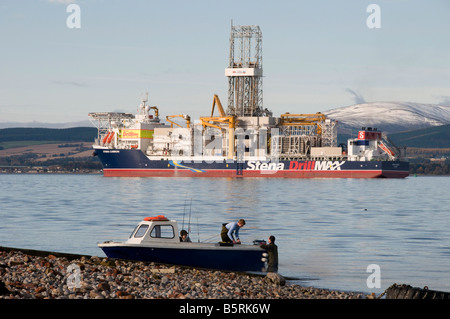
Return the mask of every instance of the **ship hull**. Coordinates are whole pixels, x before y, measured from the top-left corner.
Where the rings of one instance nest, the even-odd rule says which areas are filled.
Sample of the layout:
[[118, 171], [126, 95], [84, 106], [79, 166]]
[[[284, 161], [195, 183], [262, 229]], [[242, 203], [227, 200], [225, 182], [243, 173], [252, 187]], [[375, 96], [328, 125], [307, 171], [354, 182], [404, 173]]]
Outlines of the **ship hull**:
[[247, 160], [242, 163], [224, 161], [170, 160], [166, 159], [156, 160], [150, 160], [139, 150], [126, 150], [96, 149], [95, 152], [103, 164], [103, 174], [107, 177], [233, 177], [237, 178], [248, 177], [273, 178], [404, 178], [409, 176], [409, 163], [404, 161], [375, 161], [315, 160], [297, 161], [293, 160], [270, 162], [251, 160]]

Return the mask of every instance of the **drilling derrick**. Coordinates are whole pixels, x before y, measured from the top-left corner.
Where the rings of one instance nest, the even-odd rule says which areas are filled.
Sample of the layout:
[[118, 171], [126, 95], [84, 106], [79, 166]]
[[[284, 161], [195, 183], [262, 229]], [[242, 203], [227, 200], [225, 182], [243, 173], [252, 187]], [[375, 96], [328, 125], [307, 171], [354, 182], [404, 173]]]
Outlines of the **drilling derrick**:
[[262, 79], [263, 74], [262, 65], [262, 33], [259, 26], [235, 26], [231, 25], [229, 66], [225, 70], [225, 74], [228, 78], [229, 87], [228, 90], [228, 103], [227, 116], [261, 116], [269, 112], [263, 109], [263, 102]]

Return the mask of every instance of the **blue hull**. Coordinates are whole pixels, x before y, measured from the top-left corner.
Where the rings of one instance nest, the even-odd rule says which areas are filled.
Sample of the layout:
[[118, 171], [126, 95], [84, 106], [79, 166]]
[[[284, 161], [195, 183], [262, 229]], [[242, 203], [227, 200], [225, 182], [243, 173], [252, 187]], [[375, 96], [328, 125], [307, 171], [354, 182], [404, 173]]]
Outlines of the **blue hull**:
[[242, 163], [222, 161], [215, 162], [175, 161], [165, 159], [157, 160], [149, 160], [141, 150], [122, 150], [96, 149], [95, 152], [103, 164], [104, 176], [143, 177], [147, 176], [152, 177], [235, 177], [314, 178], [403, 178], [409, 176], [409, 163], [404, 161], [350, 161], [342, 160], [324, 161], [307, 160], [303, 161], [287, 160], [275, 162], [246, 161]]
[[113, 258], [140, 261], [179, 265], [204, 268], [237, 271], [263, 271], [265, 263], [261, 261], [262, 255], [265, 251], [263, 249], [257, 250], [226, 249], [222, 250], [196, 249], [160, 248], [133, 247], [115, 246], [113, 247], [101, 247], [102, 249], [109, 258]]

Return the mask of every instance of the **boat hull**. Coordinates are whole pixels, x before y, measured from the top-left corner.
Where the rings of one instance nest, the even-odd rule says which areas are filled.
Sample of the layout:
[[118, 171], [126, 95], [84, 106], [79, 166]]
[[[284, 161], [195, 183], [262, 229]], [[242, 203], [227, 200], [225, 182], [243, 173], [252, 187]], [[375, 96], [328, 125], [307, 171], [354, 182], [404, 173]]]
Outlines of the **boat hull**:
[[104, 176], [109, 177], [238, 177], [289, 178], [404, 178], [409, 176], [409, 163], [404, 161], [375, 161], [317, 160], [297, 161], [293, 160], [272, 162], [268, 162], [247, 160], [242, 163], [223, 161], [198, 161], [192, 160], [178, 161], [165, 159], [157, 160], [151, 160], [139, 150], [126, 150], [96, 149], [95, 153], [102, 162]]
[[[239, 247], [225, 247], [225, 249], [183, 248], [151, 247], [135, 246], [113, 245], [104, 245], [100, 247], [104, 252], [108, 258], [112, 258], [168, 264], [214, 269], [237, 271], [263, 271], [265, 263], [261, 260], [265, 251], [257, 246], [250, 249], [242, 249]], [[187, 244], [191, 246], [196, 244]]]

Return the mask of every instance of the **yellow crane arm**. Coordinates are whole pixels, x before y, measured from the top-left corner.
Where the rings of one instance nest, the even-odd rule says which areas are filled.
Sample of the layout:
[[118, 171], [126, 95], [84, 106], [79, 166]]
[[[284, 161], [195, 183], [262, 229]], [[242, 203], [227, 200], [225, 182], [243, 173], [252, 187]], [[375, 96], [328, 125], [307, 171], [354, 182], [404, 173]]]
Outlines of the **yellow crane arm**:
[[155, 106], [151, 106], [150, 109], [153, 109], [155, 112], [155, 116], [158, 117], [159, 117], [159, 111], [157, 107]]
[[213, 117], [215, 105], [217, 104], [218, 112], [219, 110], [220, 117], [226, 117], [226, 113], [225, 113], [219, 98], [217, 94], [215, 94], [213, 98], [213, 102], [212, 106], [211, 117]]
[[181, 125], [171, 120], [172, 118], [176, 117], [180, 117], [186, 120], [187, 129], [188, 128], [190, 128], [190, 116], [188, 115], [184, 115], [180, 114], [182, 115], [170, 115], [166, 116], [166, 120], [171, 123], [171, 128], [173, 128], [173, 125], [178, 125], [176, 126], [182, 127]]

